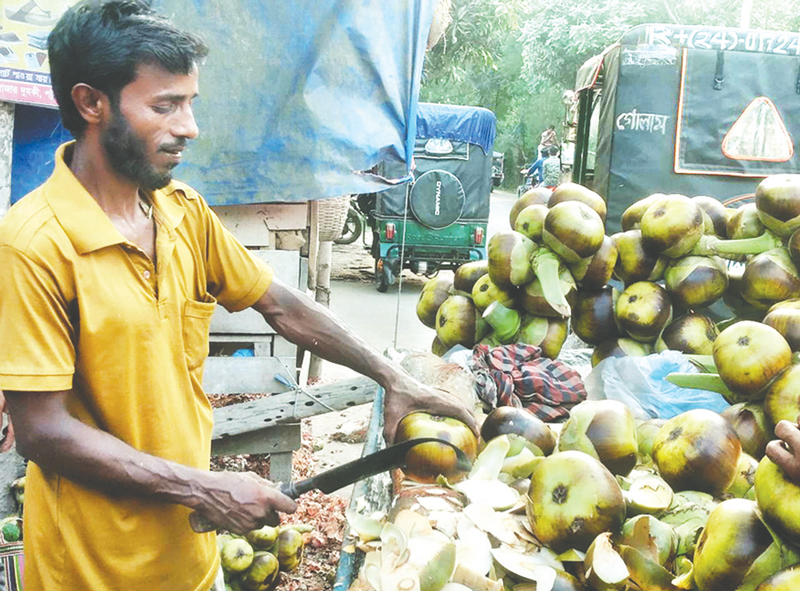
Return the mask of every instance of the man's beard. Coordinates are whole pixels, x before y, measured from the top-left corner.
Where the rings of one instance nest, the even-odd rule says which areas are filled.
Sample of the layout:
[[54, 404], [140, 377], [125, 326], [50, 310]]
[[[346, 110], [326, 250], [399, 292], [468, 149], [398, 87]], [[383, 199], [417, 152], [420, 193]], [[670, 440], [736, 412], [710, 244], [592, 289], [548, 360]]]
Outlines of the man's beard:
[[165, 187], [172, 179], [171, 170], [160, 171], [155, 168], [147, 158], [145, 143], [138, 137], [117, 105], [113, 103], [112, 108], [113, 117], [108, 126], [101, 134], [101, 143], [110, 165], [115, 172], [136, 183], [142, 189], [149, 191], [155, 190]]

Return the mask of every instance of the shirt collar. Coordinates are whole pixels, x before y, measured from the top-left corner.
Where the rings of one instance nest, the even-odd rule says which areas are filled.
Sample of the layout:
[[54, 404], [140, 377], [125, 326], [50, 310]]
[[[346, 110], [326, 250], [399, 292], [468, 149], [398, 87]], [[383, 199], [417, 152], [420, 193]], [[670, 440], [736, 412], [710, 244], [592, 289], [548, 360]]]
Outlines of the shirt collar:
[[[81, 255], [127, 241], [114, 226], [106, 214], [92, 196], [75, 176], [67, 164], [65, 157], [70, 158], [76, 142], [72, 141], [61, 145], [56, 151], [54, 172], [44, 185], [44, 194], [56, 218], [75, 247], [77, 252]], [[181, 203], [167, 197], [160, 189], [149, 194], [149, 198], [155, 206], [157, 220], [172, 233], [185, 215]]]

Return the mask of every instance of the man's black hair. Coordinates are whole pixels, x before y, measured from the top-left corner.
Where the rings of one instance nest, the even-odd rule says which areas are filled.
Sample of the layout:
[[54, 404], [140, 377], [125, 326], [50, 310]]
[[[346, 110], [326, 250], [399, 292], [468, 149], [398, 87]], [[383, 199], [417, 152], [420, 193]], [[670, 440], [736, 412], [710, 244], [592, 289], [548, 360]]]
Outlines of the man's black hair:
[[120, 91], [135, 79], [139, 65], [156, 65], [173, 74], [188, 74], [207, 56], [208, 48], [198, 36], [179, 30], [170, 20], [152, 11], [149, 0], [84, 0], [66, 11], [48, 37], [48, 49], [53, 90], [60, 109], [63, 125], [76, 137], [80, 137], [87, 125], [75, 106], [70, 93], [76, 84], [84, 83], [106, 94], [114, 105], [118, 104]]
[[558, 154], [560, 152], [559, 151], [558, 147], [554, 146], [550, 146], [549, 151], [550, 156], [554, 156]]

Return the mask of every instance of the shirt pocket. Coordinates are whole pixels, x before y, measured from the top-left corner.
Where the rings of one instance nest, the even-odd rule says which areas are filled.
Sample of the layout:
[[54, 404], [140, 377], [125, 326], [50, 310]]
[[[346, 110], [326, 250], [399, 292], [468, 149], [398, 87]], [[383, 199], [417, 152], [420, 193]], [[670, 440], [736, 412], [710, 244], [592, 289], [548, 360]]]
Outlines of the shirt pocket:
[[183, 332], [184, 348], [188, 369], [193, 370], [202, 365], [209, 352], [209, 334], [211, 319], [217, 305], [216, 299], [211, 296], [207, 296], [207, 300], [202, 302], [191, 300], [186, 300], [184, 308], [183, 321]]

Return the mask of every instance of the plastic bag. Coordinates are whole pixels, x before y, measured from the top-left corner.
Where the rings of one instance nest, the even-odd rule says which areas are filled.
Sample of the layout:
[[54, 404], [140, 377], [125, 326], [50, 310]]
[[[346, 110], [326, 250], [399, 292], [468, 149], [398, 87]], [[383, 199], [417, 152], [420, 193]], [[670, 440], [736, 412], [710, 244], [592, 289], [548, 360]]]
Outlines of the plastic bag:
[[699, 408], [708, 409], [719, 413], [730, 406], [719, 393], [702, 390], [677, 387], [663, 378], [674, 372], [688, 373], [699, 371], [682, 353], [675, 351], [665, 351], [661, 353], [641, 357], [631, 356], [606, 359], [599, 363], [584, 380], [589, 399], [611, 399], [623, 402], [631, 409], [635, 417], [644, 420], [655, 418], [669, 419], [686, 411]]

